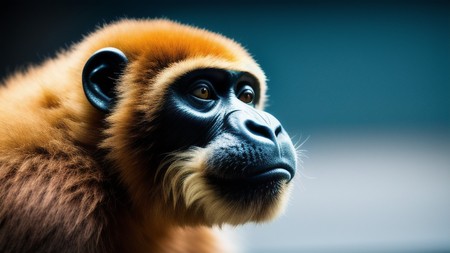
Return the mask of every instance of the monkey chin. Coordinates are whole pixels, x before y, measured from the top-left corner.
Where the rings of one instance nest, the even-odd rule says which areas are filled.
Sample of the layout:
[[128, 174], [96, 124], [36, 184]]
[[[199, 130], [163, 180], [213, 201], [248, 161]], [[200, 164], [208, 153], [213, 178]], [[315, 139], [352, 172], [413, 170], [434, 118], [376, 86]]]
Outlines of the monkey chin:
[[263, 222], [270, 221], [281, 213], [284, 209], [287, 203], [292, 186], [292, 182], [289, 180], [277, 178], [254, 182], [249, 182], [245, 180], [240, 180], [234, 181], [212, 177], [206, 173], [208, 157], [208, 153], [207, 149], [195, 147], [183, 152], [173, 154], [160, 166], [159, 173], [166, 167], [162, 182], [163, 190], [166, 193], [165, 200], [173, 205], [174, 209], [182, 210], [186, 212], [183, 216], [195, 221], [200, 224], [209, 226], [226, 224], [237, 225], [249, 222]]

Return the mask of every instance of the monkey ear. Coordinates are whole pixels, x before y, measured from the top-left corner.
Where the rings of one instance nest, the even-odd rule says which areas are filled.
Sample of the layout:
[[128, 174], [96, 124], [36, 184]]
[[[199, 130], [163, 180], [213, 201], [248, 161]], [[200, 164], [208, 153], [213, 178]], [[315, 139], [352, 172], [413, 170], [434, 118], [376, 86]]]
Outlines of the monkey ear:
[[114, 103], [115, 97], [114, 91], [117, 81], [127, 64], [128, 60], [124, 53], [116, 48], [109, 47], [101, 49], [93, 54], [86, 63], [83, 69], [82, 77], [83, 87], [86, 97], [93, 106], [104, 112], [109, 112]]

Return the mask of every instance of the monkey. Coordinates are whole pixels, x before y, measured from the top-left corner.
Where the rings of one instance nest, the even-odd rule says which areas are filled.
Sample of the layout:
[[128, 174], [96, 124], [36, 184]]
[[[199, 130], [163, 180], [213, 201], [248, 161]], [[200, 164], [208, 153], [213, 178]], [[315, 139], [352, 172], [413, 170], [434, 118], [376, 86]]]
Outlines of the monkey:
[[217, 33], [165, 19], [122, 19], [100, 27], [73, 45], [41, 63], [12, 74], [0, 85], [0, 252], [152, 252], [156, 253], [181, 252], [225, 252], [219, 238], [212, 229], [227, 224], [236, 225], [252, 222], [258, 223], [271, 220], [284, 211], [298, 163], [295, 148], [289, 136], [278, 120], [264, 110], [267, 86], [265, 73], [248, 52], [239, 43]]

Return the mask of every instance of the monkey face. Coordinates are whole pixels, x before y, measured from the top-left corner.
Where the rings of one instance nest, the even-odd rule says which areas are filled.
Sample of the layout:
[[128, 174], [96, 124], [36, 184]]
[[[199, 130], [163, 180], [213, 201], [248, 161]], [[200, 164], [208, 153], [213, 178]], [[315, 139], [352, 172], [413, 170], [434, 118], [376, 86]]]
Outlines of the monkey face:
[[[295, 172], [296, 165], [295, 150], [288, 135], [276, 118], [266, 112], [255, 109], [261, 95], [258, 81], [251, 73], [219, 69], [198, 69], [179, 78], [168, 90], [158, 121], [161, 127], [156, 130], [158, 150], [162, 151], [162, 165], [161, 170], [165, 171], [163, 179], [165, 191], [171, 194], [172, 200], [182, 199], [185, 204], [204, 209], [207, 219], [213, 223], [228, 222], [236, 224], [250, 220], [259, 221], [270, 218], [281, 206]], [[218, 211], [220, 216], [212, 212]]]
[[[91, 104], [108, 114], [107, 120], [109, 124], [104, 133], [108, 136], [100, 146], [109, 149], [107, 159], [112, 161], [119, 170], [120, 180], [125, 184], [133, 203], [145, 212], [159, 212], [158, 216], [168, 216], [180, 224], [240, 224], [250, 221], [260, 222], [271, 219], [283, 209], [296, 169], [295, 149], [288, 135], [275, 117], [261, 110], [264, 98], [263, 74], [255, 63], [249, 60], [239, 64], [219, 59], [210, 64], [211, 58], [178, 59], [175, 63], [155, 66], [166, 58], [149, 60], [150, 56], [129, 61], [125, 54], [115, 49], [106, 48], [97, 52], [87, 62], [83, 71], [83, 83], [86, 95]], [[148, 72], [155, 69], [159, 71]]]

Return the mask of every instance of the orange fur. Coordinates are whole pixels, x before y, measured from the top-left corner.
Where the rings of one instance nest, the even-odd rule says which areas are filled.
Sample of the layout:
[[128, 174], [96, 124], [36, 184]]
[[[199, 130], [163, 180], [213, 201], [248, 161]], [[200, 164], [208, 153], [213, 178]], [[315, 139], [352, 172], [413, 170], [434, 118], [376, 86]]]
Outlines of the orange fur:
[[[230, 218], [237, 211], [228, 211], [215, 217], [197, 205], [192, 205], [202, 193], [187, 193], [186, 205], [175, 199], [180, 189], [175, 187], [168, 190], [163, 184], [155, 183], [155, 174], [144, 167], [143, 154], [132, 148], [132, 140], [141, 133], [130, 126], [130, 122], [151, 121], [162, 104], [164, 95], [169, 85], [186, 72], [199, 68], [212, 67], [250, 72], [258, 79], [262, 96], [257, 107], [263, 109], [266, 89], [264, 73], [247, 52], [238, 43], [217, 34], [165, 20], [123, 20], [100, 29], [66, 51], [36, 67], [32, 67], [25, 72], [12, 75], [0, 88], [0, 252], [182, 252], [221, 252], [210, 230], [204, 227], [183, 227], [187, 225], [204, 225], [223, 224], [225, 218], [235, 225], [250, 220], [257, 221], [269, 219], [279, 212], [279, 206], [263, 214], [245, 213], [242, 217]], [[118, 101], [113, 112], [107, 118], [92, 107], [86, 99], [81, 84], [81, 75], [84, 64], [94, 52], [105, 47], [119, 48], [130, 59], [117, 91]], [[172, 190], [173, 198], [159, 192]], [[174, 203], [167, 208], [168, 198]], [[213, 202], [220, 208], [225, 204]]]

